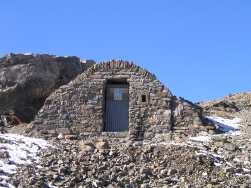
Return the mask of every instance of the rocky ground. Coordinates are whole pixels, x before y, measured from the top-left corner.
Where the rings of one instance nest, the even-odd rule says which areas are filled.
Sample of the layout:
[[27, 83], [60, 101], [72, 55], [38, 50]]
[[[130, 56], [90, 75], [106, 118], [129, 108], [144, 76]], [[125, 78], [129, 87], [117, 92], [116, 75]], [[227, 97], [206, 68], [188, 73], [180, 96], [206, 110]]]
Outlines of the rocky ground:
[[125, 139], [90, 138], [79, 140], [54, 139], [49, 141], [53, 147], [45, 149], [41, 152], [41, 159], [38, 164], [30, 166], [22, 166], [16, 175], [15, 175], [8, 181], [16, 187], [121, 187], [250, 187], [251, 183], [250, 177], [251, 175], [251, 135], [238, 132], [232, 132], [213, 136], [186, 137], [176, 134], [169, 135], [150, 141], [133, 142]]
[[228, 118], [232, 119], [236, 117], [237, 117], [242, 119], [242, 123], [245, 127], [243, 128], [247, 129], [244, 131], [251, 133], [251, 114], [250, 116], [251, 110], [251, 91], [242, 93], [234, 94], [230, 94], [222, 99], [215, 100], [204, 102], [200, 102], [196, 104], [201, 107], [203, 110], [203, 114], [209, 116], [215, 116]]
[[199, 141], [182, 137], [178, 135], [173, 135], [172, 142], [167, 139], [162, 139], [157, 142], [132, 142], [128, 140], [120, 139], [113, 139], [91, 138], [84, 140], [51, 140], [50, 143], [55, 147], [44, 150], [41, 154], [41, 159], [38, 167], [37, 165], [22, 167], [20, 170], [9, 182], [16, 187], [117, 187], [250, 187], [251, 183], [250, 179], [251, 161], [251, 145], [246, 141], [250, 142], [251, 136], [244, 134], [224, 134], [211, 137], [197, 137]]
[[[243, 95], [239, 94], [229, 96], [224, 99], [205, 103], [198, 103], [204, 110], [205, 115], [219, 120], [213, 116], [219, 116], [230, 119], [219, 123], [219, 126], [229, 123], [228, 127], [232, 126], [231, 122], [236, 117], [242, 118], [243, 120], [238, 130], [210, 136], [202, 133], [196, 137], [188, 137], [174, 133], [161, 136], [153, 140], [148, 140], [133, 142], [127, 139], [119, 139], [102, 137], [84, 138], [74, 140], [66, 139], [61, 137], [49, 140], [46, 140], [52, 145], [40, 151], [40, 161], [31, 165], [19, 165], [18, 173], [11, 175], [11, 179], [5, 180], [15, 187], [23, 188], [27, 187], [143, 187], [209, 187], [238, 187], [242, 188], [251, 186], [251, 136], [249, 130], [250, 122], [250, 103], [246, 102], [250, 100], [249, 93], [244, 93]], [[32, 128], [24, 125], [6, 130], [15, 133], [19, 132], [27, 135]], [[8, 160], [9, 155], [1, 154], [1, 159]], [[5, 171], [0, 174], [6, 175]]]

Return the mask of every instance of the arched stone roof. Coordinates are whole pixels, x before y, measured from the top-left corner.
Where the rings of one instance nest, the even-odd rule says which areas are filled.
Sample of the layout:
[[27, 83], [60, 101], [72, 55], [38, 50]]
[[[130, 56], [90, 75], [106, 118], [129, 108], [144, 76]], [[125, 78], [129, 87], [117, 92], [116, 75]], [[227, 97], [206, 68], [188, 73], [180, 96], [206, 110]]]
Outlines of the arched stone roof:
[[[36, 117], [34, 123], [36, 126], [37, 130], [50, 130], [50, 132], [56, 131], [55, 134], [62, 132], [65, 134], [87, 134], [96, 135], [100, 134], [105, 130], [106, 122], [106, 100], [107, 84], [114, 81], [128, 84], [129, 90], [122, 90], [128, 93], [129, 98], [128, 101], [128, 132], [131, 138], [141, 137], [150, 138], [157, 134], [170, 132], [173, 126], [181, 126], [184, 132], [184, 127], [188, 128], [191, 124], [195, 124], [199, 127], [204, 127], [202, 119], [199, 110], [187, 102], [181, 99], [176, 99], [167, 88], [162, 85], [156, 78], [154, 74], [149, 73], [148, 71], [136, 65], [131, 62], [119, 60], [108, 61], [96, 64], [81, 74], [67, 85], [63, 86], [50, 95], [45, 102], [45, 104]], [[187, 125], [181, 124], [185, 116]], [[184, 115], [183, 111], [186, 111], [186, 115]]]
[[87, 72], [100, 72], [114, 70], [115, 67], [117, 71], [118, 69], [123, 70], [130, 69], [132, 71], [139, 72], [144, 76], [152, 77], [152, 79], [156, 79], [155, 75], [153, 74], [152, 74], [145, 69], [142, 68], [136, 65], [132, 62], [120, 60], [111, 60], [113, 61], [103, 62], [96, 64], [87, 70]]

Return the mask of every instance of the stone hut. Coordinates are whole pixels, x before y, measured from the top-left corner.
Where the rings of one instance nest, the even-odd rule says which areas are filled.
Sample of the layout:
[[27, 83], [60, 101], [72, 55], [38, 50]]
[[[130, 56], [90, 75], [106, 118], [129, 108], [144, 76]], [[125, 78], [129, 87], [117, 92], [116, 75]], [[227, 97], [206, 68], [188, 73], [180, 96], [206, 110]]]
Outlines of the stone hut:
[[195, 134], [201, 131], [212, 131], [213, 127], [206, 122], [199, 108], [193, 104], [180, 98], [174, 97], [171, 92], [158, 81], [155, 76], [144, 69], [130, 62], [119, 60], [113, 60], [113, 61], [96, 64], [84, 72], [68, 84], [61, 87], [49, 96], [33, 122], [37, 131], [45, 132], [55, 136], [61, 133], [65, 135], [69, 134], [92, 135], [127, 136], [133, 139], [142, 138], [150, 139], [159, 134], [168, 133], [172, 131]]

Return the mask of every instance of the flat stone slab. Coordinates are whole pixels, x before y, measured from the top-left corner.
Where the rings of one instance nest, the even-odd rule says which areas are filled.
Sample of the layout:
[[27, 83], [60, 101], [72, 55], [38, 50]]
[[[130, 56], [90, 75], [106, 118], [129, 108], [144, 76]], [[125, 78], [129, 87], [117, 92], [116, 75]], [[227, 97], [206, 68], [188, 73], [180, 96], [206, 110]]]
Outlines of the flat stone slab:
[[67, 128], [57, 128], [56, 131], [59, 135], [60, 133], [64, 135], [70, 135], [71, 133], [69, 129]]

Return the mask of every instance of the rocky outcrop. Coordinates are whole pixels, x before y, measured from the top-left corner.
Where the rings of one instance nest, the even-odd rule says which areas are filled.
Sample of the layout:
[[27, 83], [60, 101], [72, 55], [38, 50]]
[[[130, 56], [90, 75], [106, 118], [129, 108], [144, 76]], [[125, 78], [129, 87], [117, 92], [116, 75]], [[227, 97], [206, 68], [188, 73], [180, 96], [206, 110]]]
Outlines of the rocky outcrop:
[[207, 116], [216, 116], [223, 117], [231, 119], [237, 117], [242, 119], [242, 124], [246, 126], [243, 127], [248, 130], [245, 131], [251, 132], [251, 115], [250, 117], [251, 111], [251, 93], [250, 91], [248, 92], [239, 93], [235, 94], [231, 94], [221, 99], [214, 100], [210, 101], [202, 102], [197, 103], [197, 104], [202, 110], [204, 115]]
[[33, 119], [43, 104], [46, 98], [54, 91], [62, 85], [66, 84], [73, 79], [80, 73], [94, 64], [94, 61], [85, 61], [81, 62], [79, 58], [74, 56], [64, 57], [42, 54], [13, 54], [11, 53], [0, 58], [0, 115], [2, 115], [2, 119], [6, 119], [5, 115], [9, 116], [11, 111], [12, 116], [18, 118], [12, 118], [13, 121], [29, 122]]
[[248, 92], [241, 93], [235, 94], [230, 94], [224, 98], [210, 101], [196, 103], [203, 109], [204, 114], [213, 115], [211, 114], [220, 115], [223, 117], [226, 116], [232, 116], [237, 112], [244, 111], [242, 110], [251, 111], [251, 93], [250, 91]]

